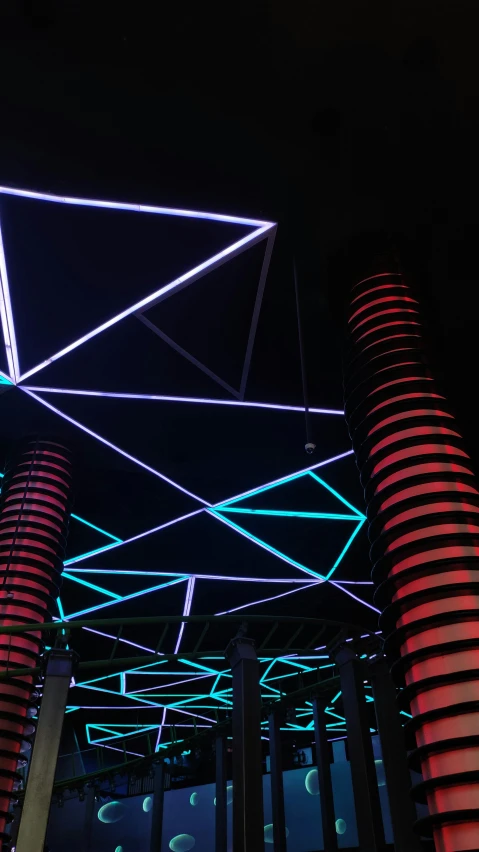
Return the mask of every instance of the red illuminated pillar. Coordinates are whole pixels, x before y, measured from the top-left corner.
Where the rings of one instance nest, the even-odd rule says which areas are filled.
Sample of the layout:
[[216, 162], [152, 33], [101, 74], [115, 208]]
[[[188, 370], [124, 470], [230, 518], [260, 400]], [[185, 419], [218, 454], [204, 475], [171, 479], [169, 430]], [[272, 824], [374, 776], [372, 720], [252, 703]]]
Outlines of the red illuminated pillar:
[[[40, 439], [25, 440], [7, 464], [0, 502], [0, 671], [36, 666], [42, 651], [42, 637], [38, 629], [20, 634], [2, 634], [2, 627], [19, 624], [42, 623], [51, 619], [59, 589], [70, 508], [71, 490], [71, 462], [69, 452], [60, 444]], [[29, 718], [35, 714], [34, 677], [29, 674], [0, 681], [0, 849], [5, 838], [5, 827], [9, 817], [9, 808], [14, 789], [18, 784], [17, 765], [33, 728]]]
[[437, 852], [462, 852], [479, 848], [479, 492], [463, 442], [443, 396], [438, 392], [423, 354], [418, 305], [401, 275], [382, 273], [359, 283], [353, 288], [349, 312], [350, 345], [345, 364], [345, 397], [346, 415], [367, 500], [375, 598], [382, 611], [380, 622], [385, 632], [388, 657], [410, 703], [417, 748], [415, 755], [422, 767], [423, 781], [416, 793], [425, 796], [431, 815], [421, 825], [432, 830]]

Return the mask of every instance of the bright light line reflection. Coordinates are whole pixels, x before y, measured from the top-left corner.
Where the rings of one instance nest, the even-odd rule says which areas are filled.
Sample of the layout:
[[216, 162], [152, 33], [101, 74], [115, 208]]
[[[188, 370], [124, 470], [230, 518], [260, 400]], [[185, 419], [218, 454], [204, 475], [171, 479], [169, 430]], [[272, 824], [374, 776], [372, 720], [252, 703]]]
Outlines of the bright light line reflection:
[[175, 482], [165, 475], [136, 458], [101, 436], [53, 406], [31, 391], [21, 387], [23, 391], [49, 409], [84, 432], [120, 454], [124, 457], [151, 473], [195, 500], [209, 507], [211, 504], [196, 495]]
[[160, 584], [160, 585], [136, 592], [122, 597], [118, 600], [109, 601], [77, 612], [71, 613], [66, 616], [66, 620], [78, 617], [97, 610], [130, 600], [155, 591], [158, 591], [169, 586], [185, 581], [189, 578], [183, 577], [184, 578], [175, 579], [167, 583]]
[[121, 542], [122, 539], [108, 532], [88, 521], [73, 513], [72, 512], [71, 517], [72, 518], [89, 527], [100, 533], [117, 542]]
[[22, 381], [38, 372], [120, 321], [131, 315], [144, 309], [149, 305], [152, 306], [159, 301], [168, 293], [180, 288], [188, 282], [192, 283], [196, 279], [202, 276], [209, 268], [213, 268], [219, 265], [227, 258], [239, 253], [247, 246], [255, 243], [262, 239], [267, 232], [274, 226], [269, 223], [256, 229], [249, 234], [185, 273], [122, 311], [47, 359], [29, 370], [19, 377], [18, 381]]
[[[194, 591], [195, 579], [191, 577], [188, 579], [184, 607], [182, 615], [189, 616], [190, 614]], [[175, 647], [174, 654], [178, 653], [180, 647], [185, 625], [185, 623], [181, 622], [178, 638]]]
[[[257, 408], [261, 409], [305, 413], [305, 407], [297, 406], [237, 400], [208, 398], [183, 397], [179, 396], [147, 394], [141, 394], [113, 392], [32, 386], [22, 385], [26, 389], [40, 393], [63, 394], [96, 397], [169, 402], [227, 406], [232, 407]], [[317, 414], [344, 415], [344, 411], [340, 410], [310, 407], [307, 412]]]
[[345, 555], [351, 544], [361, 529], [366, 519], [360, 520], [357, 526], [349, 538], [337, 559], [328, 575], [327, 580], [331, 576], [338, 566]]
[[10, 378], [15, 384], [19, 379], [20, 371], [17, 346], [16, 342], [12, 308], [9, 289], [5, 254], [4, 249], [1, 226], [0, 227], [0, 313], [7, 359], [10, 374]]
[[260, 600], [254, 601], [228, 610], [220, 612], [215, 613], [216, 616], [224, 615], [244, 609], [263, 603], [279, 599], [297, 592], [320, 585], [325, 581], [321, 581], [318, 583], [312, 583], [297, 589], [290, 590], [277, 595]]
[[356, 601], [377, 613], [380, 614], [380, 610], [368, 603], [358, 597], [348, 590], [349, 589], [344, 588], [334, 581], [333, 580], [329, 580], [330, 583], [337, 588], [348, 595]]
[[[145, 571], [87, 568], [68, 568], [68, 574], [79, 573], [121, 575], [158, 576], [169, 577], [177, 577], [186, 578], [193, 577], [198, 580], [215, 580], [239, 582], [246, 582], [268, 584], [309, 584], [311, 580], [294, 578], [293, 579], [277, 578], [242, 577], [208, 574], [190, 574], [166, 572]], [[357, 581], [340, 581], [343, 582], [355, 583]], [[373, 583], [369, 581], [364, 584], [370, 585]]]
[[[125, 639], [120, 637], [118, 641], [129, 645], [141, 650], [144, 650], [153, 654], [158, 653], [159, 656], [161, 652], [155, 652], [155, 650], [150, 648]], [[82, 630], [93, 633], [112, 640], [114, 641], [118, 640], [116, 636], [104, 633], [96, 629], [86, 627], [82, 627]]]
[[327, 483], [322, 479], [316, 475], [313, 471], [309, 471], [309, 475], [316, 481], [325, 488], [345, 505], [354, 512], [355, 516], [365, 520], [366, 516], [361, 512], [353, 506], [341, 495]]

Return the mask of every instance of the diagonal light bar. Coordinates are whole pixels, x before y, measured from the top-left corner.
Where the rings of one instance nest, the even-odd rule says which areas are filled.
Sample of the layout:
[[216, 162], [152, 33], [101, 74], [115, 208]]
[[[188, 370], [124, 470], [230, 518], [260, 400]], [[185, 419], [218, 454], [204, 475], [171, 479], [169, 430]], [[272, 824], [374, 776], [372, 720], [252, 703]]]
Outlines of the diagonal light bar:
[[[21, 385], [24, 389], [40, 393], [63, 394], [107, 398], [116, 398], [121, 399], [159, 401], [164, 402], [201, 404], [239, 407], [304, 413], [306, 409], [302, 406], [296, 406], [252, 401], [206, 398], [186, 397], [166, 395], [142, 394], [61, 388], [30, 386]], [[335, 415], [344, 416], [344, 411], [340, 410], [310, 407], [308, 413]]]
[[122, 539], [109, 533], [101, 528], [73, 513], [71, 515], [72, 518], [89, 527], [111, 539], [116, 542], [122, 543]]
[[225, 611], [214, 613], [218, 616], [229, 614], [244, 609], [263, 603], [279, 599], [291, 594], [321, 585], [323, 581], [316, 583], [312, 583], [305, 586], [284, 592], [277, 595], [260, 600], [253, 601], [249, 603]]
[[300, 477], [305, 474], [351, 455], [355, 452], [352, 449], [300, 470], [295, 473], [282, 477], [265, 484], [241, 493], [216, 504], [210, 508], [215, 509], [221, 509], [225, 506], [229, 506], [238, 501], [252, 495], [261, 493], [271, 489], [278, 485], [291, 481]]
[[254, 345], [262, 302], [275, 239], [276, 233], [276, 227], [272, 227], [267, 242], [261, 270], [253, 312], [245, 355], [240, 385], [240, 399], [244, 399], [250, 368]]
[[103, 594], [118, 601], [124, 600], [122, 596], [107, 590], [81, 578], [77, 576], [71, 575], [67, 572], [64, 572], [62, 576], [66, 578]]
[[379, 614], [381, 611], [372, 605], [366, 602], [333, 580], [329, 580], [329, 583], [336, 587], [338, 589], [345, 593], [353, 599], [368, 608]]
[[284, 510], [272, 510], [258, 509], [221, 507], [221, 512], [226, 512], [240, 514], [260, 515], [278, 517], [291, 517], [317, 519], [342, 520], [351, 520], [358, 521], [358, 515], [344, 515], [328, 513]]
[[213, 510], [207, 510], [208, 514], [230, 527], [243, 536], [288, 564], [314, 577], [319, 580], [325, 580], [323, 576], [290, 558], [281, 552], [245, 530], [241, 527], [229, 520], [225, 518], [217, 511]]
[[127, 601], [140, 596], [157, 591], [167, 587], [188, 580], [184, 577], [179, 579], [175, 579], [169, 582], [121, 597], [119, 600], [110, 601], [76, 612], [67, 615], [65, 620], [70, 620], [94, 611], [117, 604], [121, 602]]
[[0, 224], [0, 314], [1, 320], [10, 379], [16, 384], [19, 379], [20, 371], [13, 318], [12, 308], [9, 289], [7, 269], [1, 228]]
[[[184, 608], [182, 614], [185, 616], [189, 616], [190, 614], [193, 598], [194, 589], [195, 583], [195, 578], [191, 576], [188, 580], [187, 585]], [[185, 625], [183, 621], [180, 626], [179, 633], [174, 652], [174, 655], [178, 653], [180, 647]]]
[[365, 517], [364, 519], [360, 520], [353, 532], [346, 543], [340, 554], [336, 560], [333, 566], [326, 579], [330, 578], [340, 563], [355, 538], [361, 529], [366, 519]]
[[25, 388], [21, 388], [24, 392], [61, 417], [87, 434], [96, 439], [101, 443], [117, 452], [121, 455], [164, 481], [182, 492], [193, 499], [209, 507], [211, 504], [201, 498], [183, 487], [166, 476], [120, 448], [100, 435], [77, 421], [73, 418], [56, 408], [33, 392]]
[[354, 512], [356, 517], [362, 518], [364, 521], [366, 518], [366, 516], [351, 504], [326, 482], [315, 474], [311, 469], [309, 475], [350, 509]]
[[[190, 574], [166, 572], [125, 570], [89, 568], [68, 568], [68, 574], [79, 574], [83, 573], [94, 574], [148, 576], [175, 577], [183, 578], [188, 577], [203, 580], [246, 582], [269, 584], [309, 584], [311, 580], [295, 578], [262, 578], [242, 577], [208, 574]], [[372, 585], [372, 581], [358, 581], [359, 584], [363, 584]], [[356, 581], [340, 581], [346, 583], [356, 583]]]
[[202, 277], [208, 272], [221, 266], [227, 261], [243, 252], [245, 248], [257, 244], [275, 226], [269, 224], [263, 225], [210, 258], [137, 302], [73, 342], [49, 358], [29, 370], [19, 377], [19, 382], [28, 378], [125, 318], [147, 307], [152, 307], [170, 295], [173, 291], [178, 292]]
[[104, 209], [112, 209], [176, 217], [201, 219], [255, 227], [264, 226], [273, 227], [274, 223], [265, 221], [236, 216], [184, 209], [111, 201], [61, 196], [11, 187], [0, 186], [0, 194], [45, 201], [66, 205], [90, 207]]

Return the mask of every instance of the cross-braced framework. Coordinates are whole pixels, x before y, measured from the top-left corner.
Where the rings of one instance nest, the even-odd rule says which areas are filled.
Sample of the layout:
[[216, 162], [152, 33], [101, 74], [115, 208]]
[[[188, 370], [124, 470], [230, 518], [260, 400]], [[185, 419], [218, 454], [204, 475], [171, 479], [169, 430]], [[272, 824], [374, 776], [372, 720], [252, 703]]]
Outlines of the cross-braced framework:
[[[58, 598], [58, 618], [67, 623], [98, 612], [108, 618], [137, 599], [156, 594], [161, 608], [162, 596], [176, 586], [183, 592], [179, 614], [187, 618], [193, 611], [198, 588], [221, 582], [235, 590], [240, 586], [249, 593], [238, 602], [234, 591], [217, 614], [255, 611], [255, 607], [326, 584], [372, 610], [376, 609], [360, 596], [361, 581], [338, 579], [337, 570], [365, 521], [365, 516], [327, 482], [327, 467], [351, 455], [350, 448], [306, 467], [217, 501], [208, 500], [142, 458], [141, 443], [133, 454], [64, 410], [61, 401], [73, 398], [123, 402], [133, 407], [142, 403], [174, 406], [188, 415], [199, 407], [255, 412], [288, 413], [292, 418], [305, 411], [301, 406], [257, 401], [245, 398], [259, 317], [276, 231], [274, 223], [232, 216], [161, 207], [74, 198], [0, 187], [0, 194], [49, 204], [122, 211], [146, 217], [171, 217], [243, 226], [247, 234], [137, 301], [132, 297], [121, 310], [26, 370], [21, 367], [21, 340], [17, 341], [12, 303], [13, 277], [9, 284], [8, 246], [4, 246], [0, 220], [0, 312], [8, 373], [0, 373], [0, 382], [7, 388], [13, 385], [41, 407], [185, 497], [193, 504], [191, 510], [132, 535], [121, 537], [122, 529], [111, 532], [75, 513], [72, 523], [93, 530], [99, 537], [97, 546], [87, 551], [69, 554], [64, 563], [65, 587], [88, 589], [89, 603], [75, 607], [65, 603], [66, 597]], [[156, 749], [169, 742], [164, 730], [173, 724], [182, 728], [214, 724], [219, 709], [231, 706], [231, 677], [222, 658], [194, 660], [180, 658], [185, 622], [180, 623], [174, 643], [175, 665], [159, 660], [97, 679], [77, 681], [68, 712], [86, 709], [94, 716], [96, 711], [155, 710], [155, 721], [139, 726], [155, 734]], [[265, 247], [238, 388], [233, 386], [159, 328], [144, 312], [191, 285], [261, 242]], [[68, 357], [129, 318], [136, 318], [149, 336], [152, 332], [229, 395], [221, 398], [84, 389], [27, 383], [62, 358], [68, 375]], [[237, 576], [226, 570], [222, 574], [194, 571], [194, 563], [173, 572], [101, 565], [98, 560], [140, 544], [150, 537], [176, 529], [183, 535], [188, 535], [188, 525], [200, 517], [211, 519], [213, 531], [222, 528], [278, 560], [281, 576]], [[299, 559], [284, 546], [273, 544], [257, 532], [257, 520], [315, 524], [321, 539], [321, 523], [330, 532], [333, 522], [335, 553], [320, 565]], [[261, 657], [263, 694], [274, 696], [281, 692], [274, 681], [284, 681], [302, 671], [312, 671], [312, 659], [302, 660], [296, 655], [279, 659]], [[113, 749], [115, 740], [138, 732], [139, 724], [110, 721], [106, 724], [88, 721], [86, 727], [89, 742]], [[325, 494], [329, 501], [327, 510], [308, 510], [299, 502], [291, 509], [291, 495], [284, 503], [283, 496], [290, 486], [312, 486], [313, 506], [321, 507]], [[84, 628], [104, 642], [154, 654], [155, 648], [102, 630]], [[289, 726], [305, 730], [312, 727], [312, 710], [306, 706], [298, 710], [297, 722]], [[341, 410], [313, 407], [308, 411], [316, 417], [331, 418], [343, 416]], [[341, 731], [345, 721], [330, 708], [331, 729]], [[313, 666], [328, 666], [327, 654], [319, 654]]]

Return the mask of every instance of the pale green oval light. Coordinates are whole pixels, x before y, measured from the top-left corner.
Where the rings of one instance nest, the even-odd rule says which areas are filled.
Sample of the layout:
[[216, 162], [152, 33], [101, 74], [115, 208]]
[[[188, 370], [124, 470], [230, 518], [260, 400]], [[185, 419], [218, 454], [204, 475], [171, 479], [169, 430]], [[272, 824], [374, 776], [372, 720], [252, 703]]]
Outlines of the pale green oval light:
[[118, 846], [115, 848], [115, 852], [123, 852], [123, 848], [122, 846]]
[[[273, 830], [273, 824], [269, 824], [264, 827], [264, 842], [272, 844], [274, 843]], [[287, 838], [289, 835], [289, 830], [286, 826], [285, 832]]]
[[193, 792], [190, 797], [189, 802], [190, 800], [190, 805], [195, 806], [198, 804], [199, 796], [197, 792]]
[[181, 834], [172, 838], [169, 843], [169, 847], [172, 852], [187, 852], [195, 846], [195, 838], [188, 834]]
[[341, 835], [345, 833], [347, 829], [347, 825], [344, 819], [337, 819], [335, 823], [336, 831], [337, 835]]
[[318, 773], [317, 769], [313, 769], [308, 772], [305, 778], [305, 785], [307, 792], [311, 795], [319, 795], [319, 788]]
[[147, 813], [152, 809], [153, 805], [153, 801], [152, 797], [149, 796], [144, 799], [142, 807], [144, 812]]
[[107, 803], [100, 808], [97, 815], [101, 822], [109, 824], [118, 822], [126, 815], [126, 808], [123, 802], [113, 801]]

